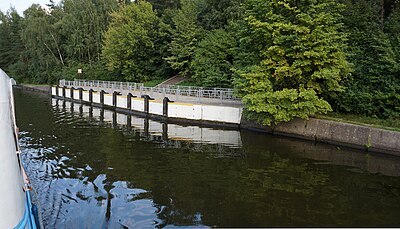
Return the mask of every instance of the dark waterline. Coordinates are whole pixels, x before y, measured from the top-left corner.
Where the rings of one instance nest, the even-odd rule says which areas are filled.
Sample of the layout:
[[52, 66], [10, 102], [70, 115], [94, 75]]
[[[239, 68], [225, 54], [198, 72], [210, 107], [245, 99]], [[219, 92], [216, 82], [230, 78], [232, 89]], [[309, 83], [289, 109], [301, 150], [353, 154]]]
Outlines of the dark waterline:
[[20, 142], [23, 149], [23, 160], [36, 191], [46, 228], [143, 228], [188, 226], [199, 227], [257, 227], [362, 226], [400, 226], [400, 158], [355, 151], [322, 144], [318, 144], [245, 131], [222, 130], [167, 124], [89, 107], [53, 99], [45, 95], [17, 90], [15, 94], [18, 124], [20, 129]]

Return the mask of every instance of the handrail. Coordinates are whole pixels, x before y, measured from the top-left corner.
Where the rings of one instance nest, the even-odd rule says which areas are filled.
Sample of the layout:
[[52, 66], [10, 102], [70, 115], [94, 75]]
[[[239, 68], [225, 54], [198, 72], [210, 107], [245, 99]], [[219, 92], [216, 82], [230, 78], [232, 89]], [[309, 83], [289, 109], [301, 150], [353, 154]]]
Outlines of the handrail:
[[159, 86], [153, 87], [145, 87], [143, 83], [125, 82], [109, 81], [87, 80], [73, 80], [75, 81], [60, 80], [60, 86], [77, 87], [91, 87], [116, 90], [136, 91], [143, 95], [147, 94], [153, 96], [154, 93], [159, 93], [164, 96], [169, 95], [174, 95], [175, 99], [178, 100], [180, 96], [195, 97], [200, 103], [202, 98], [217, 99], [221, 101], [222, 104], [225, 101], [241, 101], [235, 94], [234, 89], [230, 88], [213, 88], [190, 86], [168, 85]]

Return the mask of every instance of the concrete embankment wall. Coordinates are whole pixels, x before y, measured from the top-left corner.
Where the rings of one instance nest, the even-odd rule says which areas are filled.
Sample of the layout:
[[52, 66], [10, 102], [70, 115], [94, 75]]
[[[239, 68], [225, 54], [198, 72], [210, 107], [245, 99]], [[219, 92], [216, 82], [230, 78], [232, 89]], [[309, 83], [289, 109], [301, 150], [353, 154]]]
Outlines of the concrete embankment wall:
[[203, 104], [193, 104], [172, 102], [153, 100], [146, 98], [129, 97], [125, 95], [107, 94], [101, 92], [85, 91], [77, 89], [52, 87], [51, 92], [52, 95], [85, 103], [90, 103], [96, 106], [103, 106], [118, 110], [122, 112], [142, 114], [158, 118], [169, 119], [177, 121], [192, 123], [203, 124], [214, 126], [222, 126], [238, 128], [241, 120], [242, 108], [239, 107], [219, 106]]
[[273, 127], [263, 126], [253, 121], [249, 121], [243, 118], [241, 125], [242, 128], [270, 133], [275, 135], [286, 136], [326, 143], [354, 148], [361, 149], [373, 152], [381, 152], [390, 154], [400, 156], [400, 132], [381, 129], [369, 127], [314, 118], [310, 118], [309, 120], [297, 119], [287, 123], [282, 123]]
[[23, 84], [19, 84], [15, 86], [21, 88], [22, 88], [26, 90], [28, 90], [40, 92], [47, 93], [51, 93], [51, 86], [49, 85], [37, 85]]

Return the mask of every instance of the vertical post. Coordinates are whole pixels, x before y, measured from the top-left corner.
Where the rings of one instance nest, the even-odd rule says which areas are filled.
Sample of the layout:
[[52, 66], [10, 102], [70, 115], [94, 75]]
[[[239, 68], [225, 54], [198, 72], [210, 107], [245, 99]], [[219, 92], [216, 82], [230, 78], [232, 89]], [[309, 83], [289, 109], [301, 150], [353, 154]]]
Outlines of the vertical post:
[[122, 95], [120, 94], [122, 93], [115, 91], [113, 93], [113, 106], [116, 107], [117, 107], [117, 101], [118, 95]]
[[59, 87], [60, 86], [56, 85], [56, 95], [58, 98], [59, 94]]
[[168, 117], [168, 102], [172, 102], [168, 97], [164, 97], [163, 102], [163, 115], [164, 117]]
[[89, 102], [92, 103], [93, 103], [93, 94], [94, 90], [92, 89], [90, 89], [89, 92]]
[[149, 95], [144, 95], [142, 96], [144, 99], [144, 112], [147, 114], [145, 115], [149, 114], [149, 97], [150, 99]]
[[82, 101], [83, 99], [83, 88], [79, 88], [79, 100]]
[[71, 87], [70, 90], [70, 98], [73, 99], [74, 99], [74, 87]]
[[149, 95], [142, 95], [142, 98], [144, 98], [144, 111], [146, 114], [147, 116], [149, 113], [149, 100], [154, 100], [152, 97], [151, 99]]
[[128, 93], [127, 98], [127, 109], [131, 110], [132, 108], [132, 97], [133, 97], [131, 93]]
[[102, 90], [100, 92], [100, 104], [103, 105], [104, 105], [104, 96], [105, 92], [106, 91]]
[[63, 86], [62, 94], [65, 99], [66, 96], [66, 86]]

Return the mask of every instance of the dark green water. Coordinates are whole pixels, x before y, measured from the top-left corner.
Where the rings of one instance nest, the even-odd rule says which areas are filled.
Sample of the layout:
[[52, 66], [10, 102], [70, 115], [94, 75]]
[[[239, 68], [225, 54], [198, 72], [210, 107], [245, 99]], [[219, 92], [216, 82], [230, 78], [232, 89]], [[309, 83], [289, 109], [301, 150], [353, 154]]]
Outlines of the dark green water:
[[24, 152], [23, 159], [36, 191], [46, 228], [143, 228], [166, 227], [287, 227], [386, 226], [400, 226], [400, 158], [366, 153], [322, 144], [318, 144], [245, 131], [221, 130], [161, 123], [133, 116], [128, 117], [124, 115], [54, 99], [43, 95], [17, 90], [15, 94], [18, 124], [20, 128], [20, 142]]

